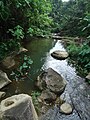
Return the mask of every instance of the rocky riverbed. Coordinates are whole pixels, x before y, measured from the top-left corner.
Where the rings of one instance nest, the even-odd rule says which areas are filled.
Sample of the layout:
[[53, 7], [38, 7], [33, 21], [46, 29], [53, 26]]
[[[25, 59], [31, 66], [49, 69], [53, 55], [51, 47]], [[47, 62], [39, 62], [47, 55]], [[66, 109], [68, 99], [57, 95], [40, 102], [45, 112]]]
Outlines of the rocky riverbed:
[[[44, 105], [42, 107], [42, 116], [39, 117], [40, 120], [89, 120], [90, 118], [90, 87], [85, 81], [85, 79], [77, 75], [75, 68], [68, 64], [68, 60], [67, 56], [66, 57], [67, 59], [57, 60], [58, 59], [52, 57], [51, 54], [52, 53], [55, 51], [63, 51], [65, 54], [66, 52], [61, 40], [46, 40], [46, 42], [43, 40], [35, 40], [30, 43], [30, 45], [25, 46], [28, 50], [28, 55], [29, 53], [33, 61], [35, 61], [32, 67], [30, 79], [31, 78], [35, 80], [39, 80], [38, 84], [37, 84], [42, 91], [40, 98], [39, 96], [39, 101], [44, 103]], [[17, 90], [19, 95], [19, 93], [23, 93], [23, 91], [28, 94], [31, 94], [30, 89], [32, 86], [33, 88], [31, 79], [20, 81], [15, 81], [16, 84], [14, 84], [13, 80], [12, 83], [10, 85], [6, 86], [7, 84], [11, 82], [6, 75], [7, 74], [1, 71], [1, 79], [4, 78], [5, 85], [3, 90], [4, 92], [0, 93], [2, 98], [5, 94], [5, 91], [9, 96], [17, 94], [16, 93]], [[6, 83], [6, 77], [8, 81], [8, 83]], [[38, 48], [34, 45], [36, 45], [40, 48], [36, 49]], [[37, 78], [37, 76], [39, 76], [38, 79]], [[43, 49], [42, 50], [42, 51], [39, 50]], [[43, 72], [40, 71], [44, 70], [43, 71]], [[32, 83], [35, 84], [35, 82]], [[3, 85], [1, 84], [0, 84], [1, 86]], [[29, 52], [30, 50], [30, 54]], [[31, 53], [32, 51], [32, 55]], [[56, 79], [55, 77], [56, 75]], [[42, 81], [43, 79], [43, 83]]]

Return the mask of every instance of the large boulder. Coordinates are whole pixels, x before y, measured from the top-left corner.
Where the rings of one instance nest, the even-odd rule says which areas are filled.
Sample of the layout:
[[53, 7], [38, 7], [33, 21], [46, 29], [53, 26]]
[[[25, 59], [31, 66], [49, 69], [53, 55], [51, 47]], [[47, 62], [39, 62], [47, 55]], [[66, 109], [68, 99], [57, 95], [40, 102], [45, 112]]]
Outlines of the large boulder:
[[61, 94], [64, 90], [66, 86], [66, 81], [62, 78], [63, 77], [51, 68], [50, 68], [48, 69], [47, 70], [42, 72], [38, 78], [37, 82], [37, 86], [42, 90], [44, 90], [45, 88], [49, 88], [48, 89], [56, 94]]
[[55, 50], [52, 54], [51, 52], [51, 56], [59, 60], [64, 60], [69, 56], [67, 52], [66, 51], [62, 51], [58, 50], [56, 52]]
[[7, 84], [11, 83], [11, 79], [10, 81], [6, 73], [0, 70], [0, 89], [7, 85]]
[[15, 61], [12, 56], [10, 56], [6, 57], [2, 62], [2, 65], [6, 68], [8, 69], [14, 66], [15, 65]]
[[38, 118], [36, 112], [34, 108], [34, 106], [32, 102], [32, 100], [30, 96], [25, 94], [18, 94], [20, 95], [15, 95], [11, 97], [4, 99], [6, 100], [1, 101], [0, 112], [0, 120], [38, 120]]

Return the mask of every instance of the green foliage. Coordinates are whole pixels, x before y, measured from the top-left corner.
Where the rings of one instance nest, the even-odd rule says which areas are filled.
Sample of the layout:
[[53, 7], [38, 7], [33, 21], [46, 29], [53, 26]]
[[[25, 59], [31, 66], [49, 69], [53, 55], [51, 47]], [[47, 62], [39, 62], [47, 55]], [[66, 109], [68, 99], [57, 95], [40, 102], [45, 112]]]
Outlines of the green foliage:
[[37, 91], [33, 91], [31, 94], [33, 102], [34, 102], [35, 105], [37, 103], [35, 101], [37, 100], [37, 96], [38, 98], [41, 94], [41, 93]]
[[10, 36], [8, 32], [7, 34], [8, 29], [12, 34], [12, 36], [16, 37], [18, 39], [22, 39], [27, 36], [27, 34], [31, 36], [36, 35], [36, 36], [45, 35], [50, 33], [50, 28], [52, 23], [52, 19], [49, 16], [49, 15], [51, 11], [51, 4], [50, 0], [6, 0], [8, 1], [1, 0], [0, 3], [0, 21], [1, 19], [0, 24], [1, 28], [4, 28], [0, 30], [0, 36], [1, 34], [3, 40], [3, 36], [11, 37]]
[[30, 66], [33, 62], [30, 57], [31, 56], [24, 55], [23, 62], [20, 66], [19, 69], [23, 75], [24, 71], [26, 71], [28, 69], [30, 69]]
[[75, 43], [71, 43], [67, 48], [67, 49], [69, 52], [70, 56], [78, 57], [77, 56], [77, 54], [79, 53], [79, 49], [78, 45], [77, 47]]
[[28, 75], [29, 71], [31, 67], [31, 65], [33, 62], [30, 57], [31, 56], [23, 55], [20, 57], [20, 64], [17, 69], [16, 69], [13, 71], [12, 71], [11, 75], [13, 79], [18, 80], [23, 77], [29, 76]]
[[27, 34], [30, 34], [28, 35], [33, 36], [33, 34], [34, 30], [30, 27], [27, 32]]
[[38, 98], [41, 94], [41, 93], [37, 91], [33, 91], [31, 94], [33, 103], [37, 112], [41, 111], [40, 110], [40, 108]]
[[[51, 15], [53, 18], [55, 23], [53, 27], [55, 32], [60, 32], [61, 35], [73, 36], [77, 36], [85, 39], [86, 40], [84, 44], [82, 41], [83, 40], [78, 40], [78, 43], [72, 41], [68, 46], [67, 49], [69, 51], [70, 57], [76, 61], [76, 63], [79, 67], [79, 68], [83, 70], [85, 74], [88, 72], [90, 72], [90, 4], [89, 0], [70, 0], [67, 2], [62, 2], [62, 0], [52, 0], [52, 5], [53, 7]], [[80, 44], [81, 42], [81, 46]]]
[[[53, 20], [52, 19], [49, 15], [52, 9], [50, 0], [1, 0], [0, 3], [0, 33], [1, 39], [0, 37], [0, 42], [4, 43], [4, 46], [2, 43], [0, 46], [1, 46], [0, 50], [0, 54], [1, 58], [4, 58], [7, 53], [9, 53], [5, 51], [9, 51], [10, 51], [11, 49], [11, 47], [10, 46], [10, 50], [9, 49], [8, 45], [7, 45], [6, 41], [10, 39], [13, 39], [13, 42], [12, 49], [16, 47], [15, 44], [17, 45], [20, 42], [24, 40], [25, 42], [26, 37], [35, 36], [46, 36], [50, 34], [51, 30], [50, 31], [51, 25]], [[10, 40], [11, 43], [9, 44], [12, 44], [12, 41]], [[8, 50], [6, 50], [7, 48]], [[6, 46], [8, 47], [5, 47]]]
[[84, 66], [84, 70], [85, 68], [88, 72], [90, 69], [90, 45], [89, 47], [88, 43], [84, 43], [81, 47], [78, 55], [78, 62], [83, 68]]
[[86, 15], [82, 21], [82, 22], [84, 25], [82, 30], [85, 37], [86, 36], [88, 38], [89, 38], [90, 32], [90, 13], [86, 13]]
[[[90, 30], [89, 24], [88, 21], [86, 21], [86, 18], [88, 18], [87, 20], [89, 20], [90, 6], [90, 4], [88, 0], [70, 0], [67, 2], [63, 2], [60, 0], [52, 0], [53, 9], [52, 12], [51, 16], [54, 18], [55, 25], [57, 25], [56, 28], [56, 32], [59, 32], [64, 35], [73, 36], [88, 36], [88, 34], [90, 33], [89, 29]], [[85, 27], [85, 31], [83, 33], [82, 29], [84, 29]]]
[[[83, 70], [83, 71], [86, 75], [90, 70], [90, 42], [88, 42], [90, 41], [86, 42], [80, 46], [77, 46], [74, 44], [68, 46], [67, 49], [71, 57], [71, 58], [75, 60], [77, 65], [78, 65], [81, 70]], [[88, 82], [90, 82], [89, 80]]]
[[14, 51], [18, 51], [21, 45], [20, 44], [17, 40], [11, 40], [13, 39], [10, 40], [6, 42], [1, 42], [0, 45], [0, 61], [6, 57], [7, 55], [11, 53], [11, 50], [13, 52]]
[[14, 39], [20, 40], [24, 38], [24, 34], [23, 29], [20, 25], [18, 25], [13, 29], [9, 29], [8, 32], [11, 32], [12, 36], [16, 38]]
[[5, 21], [9, 18], [9, 13], [10, 13], [9, 9], [5, 4], [4, 6], [4, 1], [2, 0], [0, 2], [0, 21], [1, 19]]

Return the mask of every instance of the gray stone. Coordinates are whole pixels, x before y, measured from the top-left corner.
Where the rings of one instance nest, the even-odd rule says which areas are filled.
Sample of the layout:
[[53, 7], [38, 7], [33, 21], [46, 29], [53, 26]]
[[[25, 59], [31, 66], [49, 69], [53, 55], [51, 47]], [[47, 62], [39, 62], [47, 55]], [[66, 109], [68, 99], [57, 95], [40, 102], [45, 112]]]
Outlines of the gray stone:
[[59, 50], [55, 51], [52, 53], [51, 52], [51, 56], [55, 58], [60, 60], [64, 60], [69, 56], [67, 52], [66, 51], [62, 51]]
[[47, 88], [51, 90], [53, 92], [57, 94], [61, 94], [64, 90], [66, 86], [66, 81], [62, 78], [63, 77], [52, 69], [50, 67], [47, 71], [46, 82]]
[[60, 112], [61, 112], [65, 114], [71, 114], [73, 109], [72, 110], [72, 106], [71, 105], [67, 103], [63, 103], [60, 107]]
[[45, 101], [47, 103], [54, 102], [56, 99], [56, 95], [55, 94], [51, 92], [47, 89], [47, 90], [42, 91], [41, 96], [39, 97], [42, 101], [43, 103]]
[[82, 120], [90, 120], [90, 86], [85, 83], [84, 83], [80, 85], [73, 91], [74, 92], [70, 95], [74, 106], [79, 115], [81, 119]]
[[1, 101], [0, 112], [0, 120], [38, 120], [38, 118], [36, 112], [34, 108], [34, 106], [32, 102], [32, 100], [30, 96], [25, 94], [18, 94], [20, 95], [15, 95], [11, 97], [4, 99], [6, 100]]
[[11, 79], [10, 81], [6, 73], [0, 70], [0, 89], [4, 87], [10, 83], [11, 83]]
[[90, 80], [90, 73], [88, 73], [88, 76], [87, 74], [86, 79]]
[[15, 65], [15, 61], [12, 56], [9, 56], [5, 58], [2, 62], [3, 66], [7, 68], [8, 69], [14, 66]]
[[4, 97], [6, 94], [5, 92], [1, 92], [0, 90], [0, 99]]
[[61, 94], [64, 90], [66, 86], [66, 80], [63, 79], [62, 76], [55, 71], [51, 68], [48, 69], [39, 75], [41, 76], [38, 77], [37, 84], [37, 85], [41, 90], [46, 88], [51, 89], [49, 90], [57, 94]]
[[19, 54], [23, 52], [27, 52], [28, 50], [26, 48], [20, 47], [20, 49], [18, 53]]

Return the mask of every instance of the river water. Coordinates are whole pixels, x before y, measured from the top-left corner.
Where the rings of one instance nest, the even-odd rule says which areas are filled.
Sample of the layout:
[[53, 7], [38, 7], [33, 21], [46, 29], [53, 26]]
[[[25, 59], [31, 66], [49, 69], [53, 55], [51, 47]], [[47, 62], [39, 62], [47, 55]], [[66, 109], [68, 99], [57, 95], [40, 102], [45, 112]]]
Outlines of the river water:
[[32, 91], [38, 89], [35, 86], [35, 82], [37, 78], [37, 77], [40, 73], [41, 71], [50, 67], [56, 71], [60, 74], [66, 79], [70, 82], [74, 78], [75, 78], [76, 75], [75, 68], [68, 64], [68, 60], [67, 59], [65, 60], [57, 60], [50, 56], [52, 55], [50, 55], [53, 51], [57, 50], [61, 50], [65, 51], [64, 44], [63, 46], [62, 41], [58, 40], [50, 39], [34, 39], [30, 41], [31, 42], [25, 44], [25, 48], [28, 49], [28, 53], [26, 54], [30, 55], [31, 59], [33, 60], [33, 64], [31, 66], [30, 73], [28, 77], [28, 78], [21, 80], [15, 81], [17, 80], [12, 80], [12, 83], [6, 87], [5, 86], [4, 90], [7, 94], [7, 96], [9, 96], [20, 93], [26, 93], [30, 95]]
[[77, 75], [76, 70], [72, 65], [73, 64], [68, 64], [68, 59], [64, 60], [58, 60], [54, 59], [51, 55], [52, 52], [56, 50], [61, 50], [66, 51], [63, 44], [61, 40], [47, 39], [35, 39], [31, 40], [23, 46], [28, 49], [28, 53], [27, 53], [31, 58], [33, 60], [33, 64], [31, 66], [30, 72], [28, 77], [26, 79], [15, 81], [17, 80], [12, 80], [12, 83], [3, 89], [3, 91], [5, 91], [7, 96], [6, 97], [16, 94], [22, 93], [26, 93], [30, 95], [31, 95], [32, 91], [37, 90], [36, 85], [35, 87], [35, 82], [37, 78], [41, 71], [48, 68], [52, 68], [53, 69], [57, 72], [62, 75], [63, 78], [67, 81], [67, 85], [63, 94], [62, 95], [67, 102], [71, 104], [74, 108], [73, 113], [70, 115], [65, 115], [60, 113], [58, 108], [54, 107], [54, 109], [50, 109], [41, 119], [42, 120], [90, 120], [90, 86], [85, 83], [84, 80], [84, 79]]

